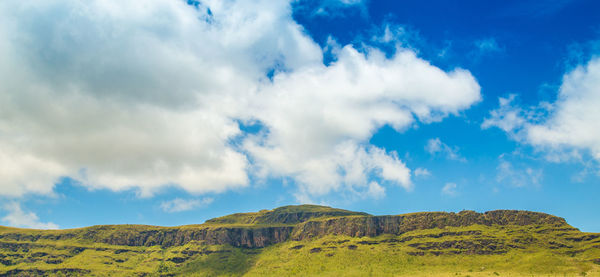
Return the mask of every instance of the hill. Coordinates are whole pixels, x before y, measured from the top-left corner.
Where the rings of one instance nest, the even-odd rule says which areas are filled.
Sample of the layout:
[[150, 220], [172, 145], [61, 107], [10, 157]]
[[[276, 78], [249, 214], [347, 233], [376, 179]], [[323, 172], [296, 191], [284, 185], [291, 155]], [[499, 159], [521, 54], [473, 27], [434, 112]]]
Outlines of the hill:
[[241, 276], [290, 275], [351, 276], [600, 276], [600, 234], [584, 233], [569, 225], [564, 219], [543, 213], [525, 211], [501, 210], [482, 213], [463, 211], [458, 213], [428, 212], [386, 216], [375, 216], [364, 213], [313, 205], [283, 207], [251, 213], [239, 213], [208, 220], [204, 224], [173, 227], [164, 227], [140, 225], [107, 225], [65, 230], [35, 230], [0, 227], [0, 276], [62, 275], [67, 276], [91, 275], [96, 276]]

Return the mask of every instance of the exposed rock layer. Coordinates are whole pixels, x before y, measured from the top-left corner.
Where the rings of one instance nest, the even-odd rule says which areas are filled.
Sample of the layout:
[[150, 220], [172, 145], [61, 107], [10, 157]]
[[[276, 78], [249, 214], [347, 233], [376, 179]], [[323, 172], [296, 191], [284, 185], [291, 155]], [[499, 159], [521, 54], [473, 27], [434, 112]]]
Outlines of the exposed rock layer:
[[298, 225], [293, 234], [292, 239], [299, 240], [331, 234], [332, 235], [363, 236], [375, 236], [383, 234], [392, 234], [399, 235], [411, 231], [436, 228], [470, 226], [476, 224], [489, 226], [494, 225], [550, 225], [559, 227], [566, 226], [570, 228], [564, 219], [547, 214], [534, 212], [509, 210], [499, 210], [483, 213], [478, 213], [471, 211], [465, 211], [458, 213], [430, 212], [393, 216], [377, 216], [345, 217], [311, 221], [306, 222]]

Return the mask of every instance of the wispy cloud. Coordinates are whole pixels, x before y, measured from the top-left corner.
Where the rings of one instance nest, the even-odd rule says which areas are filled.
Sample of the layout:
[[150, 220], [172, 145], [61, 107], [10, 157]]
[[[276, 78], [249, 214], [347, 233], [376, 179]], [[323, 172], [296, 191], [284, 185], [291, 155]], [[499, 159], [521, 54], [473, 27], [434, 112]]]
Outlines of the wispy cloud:
[[441, 193], [444, 195], [451, 196], [453, 197], [458, 195], [457, 186], [457, 185], [458, 184], [454, 183], [449, 182], [451, 183], [446, 183], [442, 189], [441, 188]]
[[488, 38], [477, 40], [474, 42], [474, 46], [482, 53], [487, 53], [502, 52], [503, 48], [500, 46], [495, 38], [491, 37], [492, 38]]
[[431, 172], [428, 169], [424, 168], [416, 168], [414, 171], [415, 178], [416, 177], [421, 177], [423, 178], [431, 176]]
[[339, 17], [343, 17], [349, 14], [355, 14], [357, 11], [363, 17], [368, 17], [368, 12], [366, 4], [366, 0], [309, 0], [307, 1], [295, 1], [297, 11], [299, 10], [312, 17], [327, 17], [332, 18]]
[[517, 105], [515, 103], [516, 94], [511, 94], [507, 97], [499, 97], [499, 108], [495, 110], [490, 111], [489, 117], [485, 118], [483, 124], [482, 122], [481, 128], [486, 129], [493, 127], [497, 127], [508, 133], [512, 134], [513, 131], [519, 129], [525, 124], [526, 120], [523, 114], [523, 110]]
[[505, 182], [511, 185], [516, 187], [533, 186], [540, 186], [543, 176], [543, 170], [525, 166], [525, 167], [516, 168], [512, 163], [501, 158], [499, 164], [497, 168], [497, 175], [496, 180], [500, 183]]
[[44, 223], [40, 221], [39, 217], [33, 212], [24, 211], [21, 207], [20, 203], [15, 201], [10, 202], [6, 203], [1, 208], [6, 211], [7, 215], [2, 218], [2, 221], [6, 222], [9, 226], [39, 229], [57, 229], [60, 227], [58, 225], [51, 222]]
[[213, 202], [214, 198], [191, 199], [186, 199], [176, 198], [169, 201], [162, 202], [160, 206], [163, 211], [172, 213], [175, 212], [180, 212], [192, 210], [203, 207], [207, 206]]
[[499, 44], [496, 38], [492, 37], [488, 37], [486, 38], [480, 39], [473, 41], [473, 46], [472, 44], [473, 49], [468, 54], [469, 58], [474, 61], [478, 62], [482, 59], [489, 56], [495, 56], [503, 54], [505, 50], [504, 47]]
[[467, 160], [459, 154], [459, 148], [456, 146], [452, 147], [444, 143], [438, 138], [429, 139], [425, 147], [425, 150], [432, 155], [442, 154], [448, 159], [462, 162], [466, 162]]

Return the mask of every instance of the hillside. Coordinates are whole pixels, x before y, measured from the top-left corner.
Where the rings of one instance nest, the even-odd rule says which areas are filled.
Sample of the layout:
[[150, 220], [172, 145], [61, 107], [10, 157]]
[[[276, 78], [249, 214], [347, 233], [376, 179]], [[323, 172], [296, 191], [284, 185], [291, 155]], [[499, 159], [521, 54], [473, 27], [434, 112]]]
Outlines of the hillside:
[[212, 276], [318, 275], [323, 276], [523, 276], [600, 276], [600, 234], [584, 233], [569, 225], [564, 219], [547, 214], [524, 211], [502, 210], [480, 213], [465, 211], [458, 213], [428, 212], [387, 216], [378, 216], [314, 205], [283, 207], [251, 213], [239, 213], [208, 220], [204, 224], [173, 227], [165, 227], [138, 225], [107, 225], [65, 230], [35, 230], [0, 227], [0, 276], [62, 275], [73, 276], [87, 275], [114, 276], [172, 276], [179, 275]]

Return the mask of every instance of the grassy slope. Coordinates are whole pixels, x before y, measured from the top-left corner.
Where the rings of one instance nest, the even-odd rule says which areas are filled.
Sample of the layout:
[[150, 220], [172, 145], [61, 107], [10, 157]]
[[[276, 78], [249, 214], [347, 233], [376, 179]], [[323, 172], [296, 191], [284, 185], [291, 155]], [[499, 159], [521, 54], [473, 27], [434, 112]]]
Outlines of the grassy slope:
[[286, 224], [294, 225], [308, 218], [313, 220], [321, 218], [327, 218], [339, 216], [348, 216], [357, 215], [362, 216], [369, 215], [366, 213], [350, 211], [323, 206], [315, 205], [300, 205], [298, 206], [287, 206], [281, 207], [271, 210], [262, 210], [258, 212], [244, 213], [238, 213], [212, 219], [208, 220], [206, 224], [242, 224], [261, 225]]
[[[273, 276], [306, 275], [333, 276], [530, 276], [600, 276], [600, 259], [600, 238], [573, 229], [550, 226], [490, 226], [476, 225], [411, 231], [400, 235], [383, 235], [376, 237], [327, 236], [308, 240], [286, 242], [259, 249], [238, 248], [227, 245], [207, 245], [198, 241], [193, 241], [185, 245], [165, 248], [159, 246], [141, 247], [110, 245], [96, 242], [90, 235], [105, 236], [112, 232], [131, 232], [149, 229], [154, 230], [166, 227], [128, 225], [124, 226], [99, 226], [70, 230], [42, 231], [0, 227], [0, 234], [21, 234], [18, 239], [5, 236], [0, 239], [0, 275], [7, 273], [61, 275], [127, 276], [148, 274], [153, 276], [168, 275], [217, 276], [222, 275]], [[254, 214], [236, 214], [232, 224], [245, 226], [249, 217], [256, 219], [269, 211], [262, 211]], [[207, 228], [206, 224], [180, 227], [183, 228]], [[35, 239], [39, 234], [61, 236], [60, 240], [50, 236]], [[297, 209], [278, 211], [282, 213], [298, 213]], [[214, 221], [210, 226], [226, 224], [221, 221]], [[318, 207], [312, 207], [313, 213]]]
[[[338, 276], [342, 273], [346, 276], [362, 276], [371, 274], [375, 276], [447, 276], [451, 275], [474, 276], [553, 276], [578, 276], [584, 273], [589, 276], [600, 276], [600, 267], [589, 261], [600, 256], [600, 249], [594, 248], [578, 253], [577, 251], [589, 248], [589, 243], [556, 240], [555, 233], [540, 234], [534, 229], [512, 226], [508, 229], [483, 226], [471, 226], [415, 231], [398, 236], [383, 235], [375, 238], [327, 237], [309, 241], [289, 242], [267, 248], [259, 257], [254, 268], [247, 273], [251, 276], [258, 276], [267, 274], [278, 275], [303, 275]], [[415, 255], [416, 250], [412, 245], [425, 245], [430, 242], [461, 241], [474, 241], [485, 239], [510, 242], [525, 237], [532, 237], [536, 241], [531, 244], [515, 244], [525, 249], [511, 248], [505, 253], [484, 255], [469, 254], [468, 250], [453, 248], [425, 251], [423, 256]], [[482, 231], [477, 235], [448, 235], [436, 238], [435, 235], [441, 233], [460, 233], [466, 231]], [[549, 249], [546, 244], [550, 241], [564, 244], [572, 247]], [[394, 239], [399, 240], [410, 237], [419, 237], [406, 242], [393, 242]], [[448, 253], [453, 251], [463, 252], [463, 254]], [[319, 253], [312, 249], [320, 249]]]

